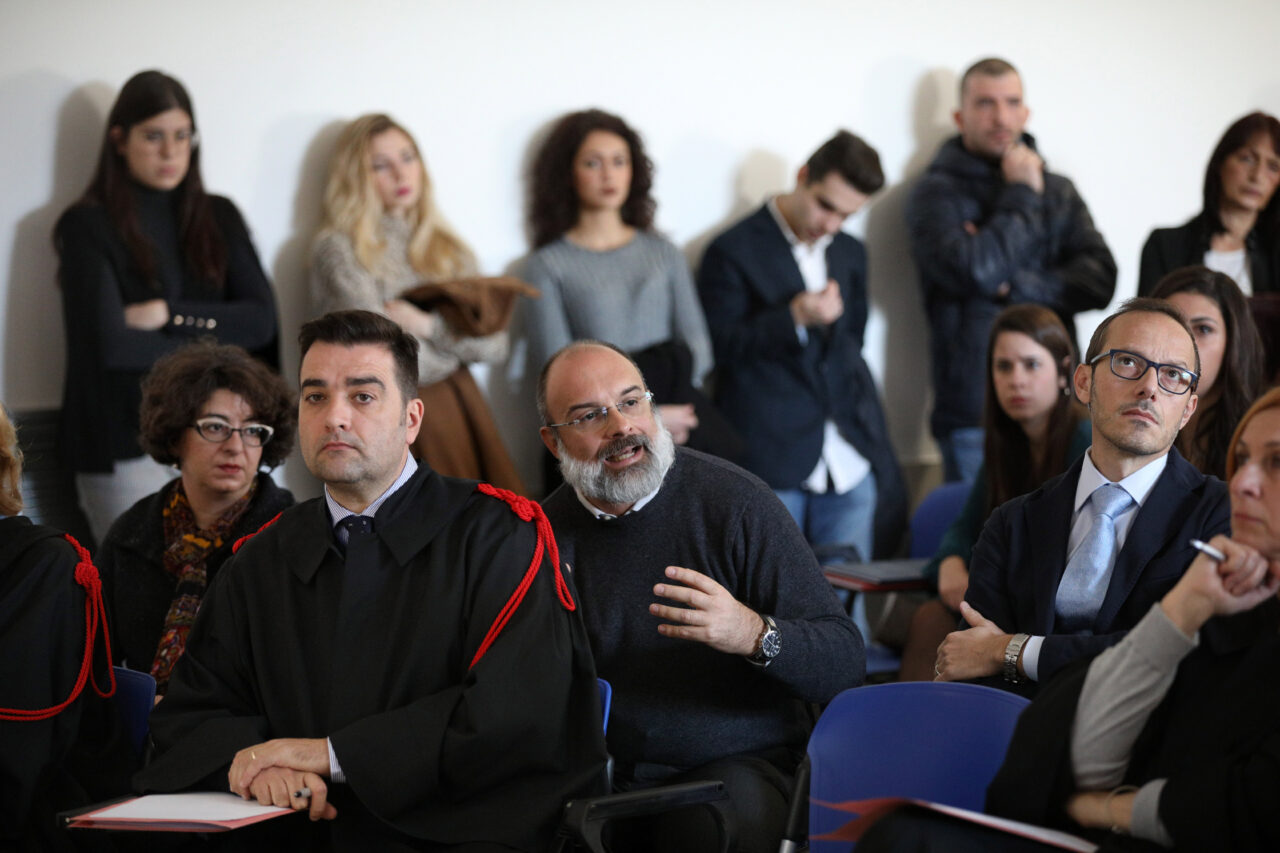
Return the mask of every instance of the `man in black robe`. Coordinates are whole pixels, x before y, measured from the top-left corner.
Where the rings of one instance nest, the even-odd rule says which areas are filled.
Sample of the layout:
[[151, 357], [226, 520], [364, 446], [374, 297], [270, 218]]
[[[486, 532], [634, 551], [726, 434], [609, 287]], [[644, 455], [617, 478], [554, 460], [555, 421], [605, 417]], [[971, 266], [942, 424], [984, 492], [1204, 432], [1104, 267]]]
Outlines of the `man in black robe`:
[[153, 714], [152, 731], [161, 755], [135, 780], [143, 790], [227, 789], [259, 801], [311, 812], [312, 825], [293, 816], [261, 825], [274, 841], [313, 848], [494, 851], [542, 849], [548, 842], [562, 801], [599, 785], [604, 759], [599, 701], [584, 633], [568, 583], [539, 567], [543, 549], [556, 554], [548, 532], [516, 515], [537, 519], [536, 506], [508, 494], [510, 505], [471, 482], [442, 477], [413, 461], [408, 452], [424, 414], [417, 387], [417, 343], [390, 321], [375, 314], [351, 311], [329, 314], [302, 327], [299, 440], [309, 470], [325, 482], [325, 496], [289, 509], [240, 548], [211, 587], [165, 699]]

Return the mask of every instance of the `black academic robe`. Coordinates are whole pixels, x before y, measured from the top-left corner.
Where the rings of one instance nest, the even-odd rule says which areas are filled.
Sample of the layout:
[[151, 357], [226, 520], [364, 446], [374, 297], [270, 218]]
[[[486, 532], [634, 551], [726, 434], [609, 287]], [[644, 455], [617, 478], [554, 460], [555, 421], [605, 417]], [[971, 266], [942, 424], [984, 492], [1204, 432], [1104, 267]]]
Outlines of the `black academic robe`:
[[345, 557], [334, 541], [325, 502], [318, 498], [294, 507], [249, 541], [224, 566], [207, 596], [164, 700], [151, 718], [159, 757], [134, 780], [140, 791], [169, 791], [200, 787], [226, 790], [226, 771], [236, 751], [275, 737], [329, 738], [347, 781], [330, 787], [338, 816], [329, 829], [333, 848], [361, 850], [379, 846], [375, 838], [415, 845], [497, 842], [528, 851], [545, 847], [564, 799], [599, 786], [605, 758], [597, 686], [580, 617], [561, 605], [546, 558], [522, 603], [480, 662], [470, 667], [483, 638], [528, 569], [535, 550], [535, 525], [520, 520], [504, 502], [477, 492], [475, 483], [442, 477], [424, 466], [377, 512], [373, 536], [351, 541]]
[[[93, 684], [108, 690], [109, 673], [102, 636], [95, 643], [92, 682], [86, 682], [77, 700], [55, 716], [42, 720], [0, 720], [0, 850], [41, 851], [75, 849], [72, 838], [55, 826], [53, 814], [127, 792], [134, 759], [112, 702], [97, 696]], [[59, 532], [21, 517], [0, 518], [0, 708], [15, 710], [46, 709], [66, 701], [77, 680], [85, 654], [85, 589], [75, 581], [78, 554]], [[106, 843], [104, 838], [79, 838], [80, 846]]]

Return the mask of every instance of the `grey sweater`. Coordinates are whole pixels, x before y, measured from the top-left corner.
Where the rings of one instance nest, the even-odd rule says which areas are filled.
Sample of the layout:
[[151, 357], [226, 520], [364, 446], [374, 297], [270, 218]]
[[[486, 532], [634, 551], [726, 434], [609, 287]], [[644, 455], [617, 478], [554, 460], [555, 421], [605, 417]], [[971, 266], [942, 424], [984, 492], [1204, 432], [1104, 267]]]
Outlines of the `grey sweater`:
[[[644, 762], [688, 769], [725, 756], [782, 747], [803, 750], [810, 728], [805, 702], [822, 703], [863, 681], [865, 662], [862, 638], [823, 577], [812, 552], [789, 514], [764, 482], [729, 462], [680, 447], [673, 465], [655, 497], [640, 510], [613, 520], [596, 520], [565, 484], [544, 501], [564, 557], [571, 565], [598, 672], [614, 686], [614, 699], [608, 734], [610, 750], [621, 765]], [[782, 637], [782, 652], [767, 668], [694, 642], [662, 637], [648, 606], [668, 564], [694, 569], [709, 575], [757, 613], [775, 616]]]
[[601, 252], [584, 249], [562, 238], [535, 251], [523, 262], [523, 277], [541, 290], [541, 298], [523, 303], [528, 316], [532, 365], [539, 366], [555, 351], [577, 339], [592, 338], [609, 342], [631, 353], [672, 339], [684, 342], [693, 353], [693, 384], [698, 385], [712, 366], [712, 352], [707, 328], [686, 261], [674, 244], [653, 233], [638, 231], [630, 242], [614, 250]]
[[[311, 291], [313, 310], [317, 316], [334, 310], [361, 309], [385, 315], [384, 303], [422, 282], [422, 276], [410, 266], [408, 259], [409, 228], [405, 220], [394, 216], [382, 216], [380, 223], [381, 233], [386, 243], [382, 257], [376, 270], [367, 269], [360, 261], [349, 236], [332, 230], [323, 231], [316, 238], [312, 246]], [[488, 336], [476, 337], [455, 334], [444, 322], [436, 323], [434, 334], [428, 338], [419, 337], [419, 384], [425, 386], [440, 381], [466, 363], [502, 361], [507, 356], [508, 334], [505, 330]]]

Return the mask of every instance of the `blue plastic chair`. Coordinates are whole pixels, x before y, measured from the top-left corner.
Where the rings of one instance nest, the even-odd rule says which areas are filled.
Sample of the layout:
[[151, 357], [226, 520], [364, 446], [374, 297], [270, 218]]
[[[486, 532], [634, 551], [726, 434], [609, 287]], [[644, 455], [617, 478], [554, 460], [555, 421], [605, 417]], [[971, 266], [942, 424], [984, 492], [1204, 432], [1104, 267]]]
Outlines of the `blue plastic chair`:
[[[963, 683], [911, 682], [853, 688], [838, 695], [821, 716], [809, 740], [810, 782], [810, 837], [832, 831], [853, 819], [855, 815], [815, 805], [812, 800], [833, 802], [895, 796], [918, 798], [981, 811], [987, 787], [1004, 759], [1019, 713], [1030, 703], [1025, 697], [988, 687]], [[848, 842], [810, 841], [812, 853], [848, 853]]]
[[598, 683], [602, 714], [603, 732], [607, 735], [608, 724], [611, 711], [612, 693], [612, 688], [609, 682], [602, 678], [597, 678]]
[[149, 730], [149, 716], [155, 704], [156, 688], [156, 681], [150, 674], [118, 666], [113, 667], [117, 688], [116, 699], [132, 746], [137, 757], [141, 758]]
[[911, 558], [927, 558], [933, 556], [946, 530], [960, 513], [972, 487], [964, 482], [943, 483], [929, 493], [917, 508], [910, 522], [911, 535], [910, 554]]

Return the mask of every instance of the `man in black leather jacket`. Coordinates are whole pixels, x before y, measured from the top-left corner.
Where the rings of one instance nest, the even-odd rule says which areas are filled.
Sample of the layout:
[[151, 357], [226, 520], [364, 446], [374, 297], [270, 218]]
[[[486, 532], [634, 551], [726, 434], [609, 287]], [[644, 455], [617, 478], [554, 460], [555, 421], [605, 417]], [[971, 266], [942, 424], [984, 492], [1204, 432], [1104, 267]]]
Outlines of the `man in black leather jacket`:
[[931, 325], [935, 405], [930, 426], [943, 451], [947, 479], [971, 479], [982, 456], [981, 422], [987, 338], [992, 320], [1006, 305], [1031, 302], [1047, 305], [1059, 315], [1075, 340], [1074, 313], [1107, 307], [1115, 290], [1115, 261], [1070, 179], [1048, 172], [1031, 136], [1022, 131], [1030, 113], [1022, 99], [1022, 83], [1014, 66], [1001, 59], [984, 59], [967, 69], [960, 84], [960, 107], [954, 115], [960, 134], [948, 140], [910, 194], [907, 223]]

